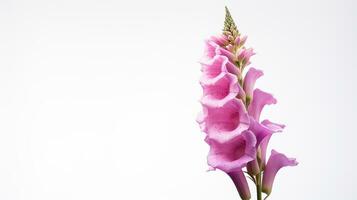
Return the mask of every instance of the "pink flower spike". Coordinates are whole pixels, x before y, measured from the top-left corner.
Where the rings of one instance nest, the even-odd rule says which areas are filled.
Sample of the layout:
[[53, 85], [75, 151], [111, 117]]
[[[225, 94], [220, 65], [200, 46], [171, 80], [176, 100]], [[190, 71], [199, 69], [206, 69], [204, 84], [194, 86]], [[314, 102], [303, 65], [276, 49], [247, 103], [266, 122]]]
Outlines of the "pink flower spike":
[[274, 150], [272, 150], [271, 155], [267, 164], [264, 172], [262, 188], [263, 192], [267, 194], [268, 195], [271, 193], [274, 180], [277, 173], [281, 168], [288, 166], [296, 166], [298, 163], [295, 158], [289, 158], [285, 156], [285, 155]]
[[251, 194], [249, 188], [248, 183], [244, 174], [242, 170], [238, 170], [240, 171], [234, 172], [228, 173], [228, 174], [232, 180], [235, 185], [240, 196], [242, 200], [247, 200], [251, 199]]
[[253, 99], [251, 103], [249, 104], [248, 111], [249, 115], [253, 117], [255, 120], [259, 122], [259, 120], [261, 112], [265, 105], [267, 105], [276, 104], [277, 102], [275, 98], [270, 94], [262, 91], [258, 89], [255, 89], [253, 93]]
[[253, 94], [253, 91], [256, 80], [262, 76], [263, 76], [263, 71], [256, 69], [252, 67], [251, 67], [247, 73], [246, 74], [244, 79], [243, 88], [245, 92], [248, 97], [252, 98]]
[[249, 129], [249, 117], [243, 103], [240, 99], [234, 98], [225, 103], [222, 107], [217, 108], [203, 105], [205, 113], [204, 121], [207, 135], [211, 139], [216, 141], [220, 143], [224, 143], [229, 141], [233, 139], [245, 131]]
[[[267, 148], [272, 135], [283, 130], [285, 126], [265, 120], [261, 121], [261, 115], [263, 110], [266, 105], [276, 104], [277, 100], [271, 94], [255, 88], [256, 83], [259, 78], [264, 75], [263, 71], [249, 66], [251, 63], [251, 57], [256, 54], [252, 48], [246, 48], [247, 36], [243, 36], [235, 23], [229, 10], [225, 6], [225, 19], [223, 29], [220, 35], [210, 37], [205, 43], [204, 55], [200, 62], [202, 75], [200, 78], [203, 94], [200, 100], [202, 110], [196, 120], [200, 127], [201, 131], [205, 133], [205, 141], [209, 146], [209, 152], [207, 158], [207, 163], [209, 167], [208, 171], [220, 170], [229, 175], [235, 185], [238, 192], [242, 200], [249, 200], [252, 198], [261, 200], [263, 196], [263, 192], [267, 194], [266, 198], [270, 195], [275, 177], [278, 171], [285, 166], [294, 166], [298, 164], [295, 159], [289, 158], [273, 149], [268, 160], [267, 155]], [[251, 179], [256, 187], [256, 192], [257, 198], [251, 197], [250, 188], [246, 178]]]
[[255, 137], [253, 133], [249, 131], [245, 131], [245, 132], [237, 136], [230, 141], [223, 144], [211, 139], [207, 137], [206, 141], [210, 146], [210, 150], [207, 158], [208, 160], [208, 165], [214, 168], [219, 169], [227, 173], [240, 171], [244, 167], [245, 167], [247, 163], [255, 158], [256, 153], [255, 144], [256, 146], [256, 141]]
[[202, 85], [203, 89], [203, 96], [201, 100], [201, 103], [208, 106], [213, 107], [220, 107], [224, 105], [225, 103], [234, 98], [238, 95], [240, 89], [236, 76], [229, 73], [226, 73], [219, 79], [215, 82], [211, 84]]

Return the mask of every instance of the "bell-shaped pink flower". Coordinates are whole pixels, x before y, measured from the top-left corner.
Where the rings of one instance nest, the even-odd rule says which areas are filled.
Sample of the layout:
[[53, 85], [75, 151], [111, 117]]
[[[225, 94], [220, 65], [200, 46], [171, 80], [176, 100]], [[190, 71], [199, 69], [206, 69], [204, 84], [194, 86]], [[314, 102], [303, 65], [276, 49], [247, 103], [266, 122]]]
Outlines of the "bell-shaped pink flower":
[[229, 73], [225, 73], [223, 77], [222, 75], [216, 82], [209, 84], [202, 84], [203, 92], [203, 96], [201, 100], [201, 104], [209, 106], [214, 107], [220, 107], [224, 105], [225, 103], [234, 98], [237, 96], [240, 90], [239, 84], [237, 79], [235, 75]]
[[251, 194], [250, 192], [248, 183], [246, 178], [242, 170], [239, 170], [239, 171], [228, 173], [228, 174], [232, 180], [235, 185], [240, 196], [242, 200], [247, 200], [251, 199]]
[[298, 163], [295, 158], [289, 158], [283, 154], [278, 152], [272, 149], [270, 157], [268, 161], [265, 169], [263, 178], [262, 191], [267, 194], [269, 195], [271, 193], [274, 180], [277, 173], [282, 167], [291, 166], [296, 166]]
[[223, 144], [218, 142], [214, 140], [210, 140], [207, 136], [206, 141], [210, 146], [210, 150], [207, 158], [208, 164], [212, 169], [219, 169], [227, 173], [231, 178], [235, 185], [240, 196], [244, 200], [248, 200], [251, 196], [248, 184], [245, 176], [242, 170], [243, 166], [244, 168], [248, 162], [254, 159], [256, 154], [256, 150], [255, 146], [257, 142], [253, 133], [249, 131], [246, 131], [241, 134], [237, 136], [233, 139]]
[[[247, 168], [248, 172], [252, 175], [256, 175], [262, 170], [264, 169], [265, 165], [266, 149], [270, 138], [273, 133], [282, 131], [283, 125], [279, 126], [278, 124], [271, 123], [270, 121], [266, 120], [261, 123], [259, 121], [260, 115], [262, 110], [264, 106], [269, 104], [276, 103], [276, 101], [272, 95], [264, 92], [256, 88], [253, 95], [253, 101], [249, 104], [248, 111], [250, 118], [250, 126], [249, 130], [251, 130], [255, 135], [257, 139], [257, 143], [256, 148], [259, 149], [259, 156], [260, 162], [256, 159], [248, 163]], [[251, 67], [251, 70], [247, 73], [246, 78], [244, 82], [245, 86], [245, 91], [251, 93], [254, 86], [254, 83], [257, 78], [262, 75], [262, 72]]]
[[225, 103], [222, 107], [214, 107], [203, 105], [203, 112], [200, 116], [198, 120], [199, 125], [205, 129], [202, 130], [208, 134], [208, 138], [216, 141], [220, 143], [224, 143], [229, 141], [241, 134], [249, 128], [249, 118], [243, 102], [239, 99], [234, 98]]
[[254, 69], [256, 68], [251, 67], [246, 74], [244, 79], [243, 88], [247, 96], [251, 99], [253, 96], [253, 92], [255, 83], [257, 79], [263, 75], [263, 72], [260, 70]]
[[268, 144], [271, 137], [273, 133], [282, 132], [285, 127], [285, 125], [271, 122], [269, 120], [265, 120], [261, 122], [261, 125], [268, 129], [270, 131], [260, 142], [261, 156], [261, 160], [262, 166], [260, 166], [264, 169], [265, 168], [266, 160], [266, 153]]
[[247, 163], [255, 158], [256, 152], [255, 146], [256, 144], [256, 139], [254, 134], [250, 131], [246, 131], [241, 134], [237, 136], [229, 141], [223, 144], [214, 140], [213, 140], [206, 136], [206, 142], [210, 145], [210, 149], [207, 160], [208, 160], [208, 165], [215, 169], [219, 169], [227, 173], [240, 171], [244, 167], [245, 167]]
[[259, 123], [252, 118], [251, 118], [249, 131], [250, 130], [255, 134], [257, 141], [256, 148], [260, 150], [259, 154], [260, 164], [260, 166], [257, 159], [254, 160], [248, 163], [247, 168], [249, 173], [253, 175], [255, 175], [265, 168], [266, 156], [266, 152], [269, 141], [271, 137], [274, 133], [281, 132], [285, 126], [283, 125], [274, 123], [269, 121], [270, 120], [265, 120], [260, 123]]
[[255, 89], [253, 93], [253, 99], [252, 101], [249, 105], [248, 110], [249, 115], [253, 117], [255, 120], [259, 122], [259, 120], [261, 112], [265, 105], [277, 104], [275, 103], [277, 102], [276, 100], [271, 94], [264, 92], [258, 89]]
[[235, 75], [241, 74], [238, 68], [233, 64], [229, 61], [227, 57], [219, 55], [215, 55], [211, 60], [203, 61], [201, 63], [202, 67], [201, 70], [203, 74], [200, 80], [201, 85], [202, 84], [213, 84], [216, 82], [228, 73]]

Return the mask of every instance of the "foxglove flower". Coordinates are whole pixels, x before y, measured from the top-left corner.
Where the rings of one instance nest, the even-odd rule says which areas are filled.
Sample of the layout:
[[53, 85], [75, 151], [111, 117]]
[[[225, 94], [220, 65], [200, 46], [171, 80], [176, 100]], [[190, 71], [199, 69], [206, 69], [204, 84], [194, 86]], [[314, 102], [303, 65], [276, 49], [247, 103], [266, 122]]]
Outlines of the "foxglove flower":
[[202, 111], [198, 116], [197, 121], [202, 131], [206, 133], [206, 143], [211, 147], [206, 160], [211, 170], [218, 169], [225, 172], [233, 181], [242, 200], [249, 200], [251, 196], [246, 177], [245, 172], [256, 186], [258, 200], [262, 200], [262, 191], [269, 196], [272, 190], [273, 182], [278, 171], [283, 167], [297, 165], [296, 159], [288, 158], [284, 155], [273, 150], [267, 163], [266, 160], [266, 153], [269, 141], [274, 134], [278, 132], [282, 132], [284, 125], [265, 120], [261, 121], [260, 116], [263, 109], [266, 105], [276, 104], [276, 99], [270, 94], [259, 89], [254, 89], [255, 83], [263, 74], [261, 70], [251, 67], [245, 75], [243, 73], [244, 69], [248, 68], [251, 63], [250, 59], [255, 54], [252, 48], [245, 48], [247, 37], [241, 36], [227, 8], [226, 9], [226, 16], [222, 35], [214, 36], [205, 41], [205, 48], [204, 55], [201, 61], [202, 69], [201, 67], [202, 75], [200, 81], [203, 91], [203, 95], [200, 101], [202, 105]]
[[228, 174], [232, 180], [235, 185], [240, 196], [242, 200], [248, 200], [251, 198], [251, 194], [249, 188], [248, 183], [246, 179], [243, 171], [241, 170], [237, 170], [239, 171], [233, 172], [228, 173]]
[[247, 97], [249, 97], [251, 99], [253, 97], [253, 93], [254, 87], [256, 80], [262, 76], [263, 74], [264, 73], [260, 70], [254, 69], [256, 68], [251, 67], [248, 71], [244, 79], [243, 87], [245, 92], [246, 92]]
[[270, 195], [275, 177], [278, 171], [282, 168], [288, 166], [296, 166], [298, 163], [295, 158], [289, 158], [285, 156], [285, 155], [274, 150], [272, 150], [270, 157], [265, 170], [264, 172], [263, 183], [263, 187], [262, 189], [265, 194]]
[[246, 163], [255, 159], [256, 151], [255, 144], [256, 146], [256, 139], [254, 134], [250, 131], [246, 131], [229, 141], [223, 144], [212, 139], [206, 138], [206, 142], [210, 145], [210, 150], [208, 156], [208, 164], [214, 169], [219, 169], [227, 173], [239, 171], [244, 167], [245, 167]]
[[207, 137], [206, 141], [210, 146], [210, 150], [207, 159], [210, 166], [212, 170], [219, 169], [225, 172], [230, 176], [234, 183], [241, 198], [244, 200], [250, 199], [250, 195], [251, 196], [247, 181], [243, 173], [242, 168], [245, 167], [248, 162], [255, 159], [256, 151], [255, 144], [256, 146], [256, 139], [254, 134], [250, 131], [246, 131], [241, 134], [228, 142], [223, 144], [216, 141], [212, 140]]
[[203, 104], [203, 112], [197, 121], [204, 127], [203, 131], [207, 133], [207, 137], [220, 143], [224, 143], [229, 141], [241, 135], [244, 131], [248, 130], [249, 126], [249, 118], [244, 106], [243, 102], [239, 99], [233, 98], [225, 103], [222, 107], [214, 107], [208, 106]]

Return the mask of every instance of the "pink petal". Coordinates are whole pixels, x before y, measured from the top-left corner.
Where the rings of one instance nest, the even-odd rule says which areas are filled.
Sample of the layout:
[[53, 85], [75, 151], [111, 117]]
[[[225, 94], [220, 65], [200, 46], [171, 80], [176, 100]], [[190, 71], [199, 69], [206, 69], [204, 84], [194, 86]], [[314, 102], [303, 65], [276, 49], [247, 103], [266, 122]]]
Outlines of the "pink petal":
[[221, 143], [227, 142], [249, 128], [249, 118], [244, 105], [240, 99], [234, 98], [225, 103], [222, 107], [217, 108], [203, 105], [206, 109], [206, 114], [204, 119], [207, 132], [209, 138], [217, 141]]
[[205, 127], [205, 122], [204, 120], [207, 113], [207, 109], [203, 107], [203, 111], [198, 113], [198, 114], [196, 118], [196, 122], [199, 124], [201, 131], [206, 132], [207, 130], [206, 125]]
[[228, 44], [228, 41], [227, 36], [223, 35], [219, 35], [221, 36], [211, 36], [210, 39], [212, 41], [220, 46], [224, 46]]
[[203, 89], [203, 96], [201, 100], [201, 104], [209, 106], [214, 107], [220, 107], [224, 105], [225, 103], [234, 98], [238, 95], [240, 89], [238, 81], [235, 75], [229, 74], [231, 73], [227, 73], [222, 76], [216, 82], [209, 84], [204, 84], [202, 85]]
[[252, 56], [255, 55], [255, 54], [252, 48], [246, 49], [244, 48], [239, 52], [238, 59], [242, 60], [243, 59], [248, 59]]
[[248, 97], [252, 98], [253, 94], [253, 91], [256, 80], [263, 75], [263, 72], [260, 70], [254, 69], [256, 68], [251, 67], [245, 76], [244, 81], [243, 88], [245, 92]]
[[270, 120], [265, 120], [261, 122], [262, 125], [268, 128], [271, 132], [271, 134], [270, 134], [262, 140], [260, 144], [261, 152], [261, 158], [262, 168], [265, 168], [266, 158], [266, 153], [268, 144], [271, 137], [273, 133], [282, 132], [283, 128], [284, 130], [285, 125], [281, 124], [274, 123], [269, 121]]
[[201, 62], [202, 67], [201, 70], [203, 74], [200, 80], [201, 84], [211, 84], [218, 80], [219, 79], [227, 73], [231, 73], [232, 74], [237, 75], [240, 73], [238, 68], [233, 64], [225, 57], [224, 56], [216, 55], [210, 60], [206, 62]]
[[203, 59], [205, 60], [209, 60], [213, 58], [213, 57], [217, 55], [221, 55], [226, 57], [229, 58], [230, 61], [234, 61], [236, 60], [234, 54], [232, 54], [232, 53], [215, 42], [211, 40], [206, 40], [205, 43], [205, 48], [204, 55]]
[[271, 155], [265, 169], [263, 179], [263, 192], [269, 195], [271, 193], [274, 180], [277, 173], [282, 167], [291, 166], [296, 166], [298, 163], [295, 158], [289, 158], [284, 155], [274, 150], [272, 150]]
[[247, 163], [247, 167], [246, 167], [249, 174], [254, 176], [261, 172], [261, 169], [257, 160], [258, 159], [254, 159], [254, 160]]
[[242, 38], [241, 36], [241, 40], [239, 45], [242, 46], [244, 45], [247, 39], [247, 36], [243, 36]]
[[264, 120], [260, 123], [262, 124], [270, 129], [271, 131], [276, 132], [282, 132], [282, 131], [285, 127], [285, 125], [272, 122], [266, 119], [267, 120]]
[[254, 53], [252, 48], [246, 49], [242, 48], [244, 49], [241, 49], [238, 53], [237, 51], [238, 57], [237, 59], [243, 63], [243, 66], [249, 65], [250, 61], [249, 61], [251, 56], [255, 55], [255, 53]]
[[248, 111], [249, 115], [253, 117], [256, 121], [259, 121], [260, 115], [263, 108], [266, 105], [276, 104], [277, 101], [276, 100], [271, 94], [264, 92], [258, 89], [255, 89], [253, 93], [253, 99], [251, 103], [249, 104]]
[[206, 142], [210, 145], [210, 149], [207, 160], [210, 167], [216, 168], [228, 173], [233, 172], [239, 171], [243, 167], [245, 167], [247, 163], [255, 158], [256, 151], [255, 147], [256, 141], [254, 134], [249, 131], [245, 131], [245, 132], [237, 136], [228, 142], [223, 144], [211, 139], [207, 137]]
[[240, 196], [242, 200], [247, 200], [251, 199], [251, 196], [249, 188], [248, 183], [244, 174], [242, 170], [238, 170], [240, 171], [234, 172], [228, 173], [228, 174], [234, 183]]
[[204, 53], [204, 57], [209, 59], [214, 57], [216, 55], [215, 51], [218, 46], [219, 48], [219, 45], [212, 41], [208, 40], [206, 40], [205, 43]]
[[285, 126], [280, 124], [273, 123], [268, 120], [264, 120], [264, 121], [260, 123], [251, 117], [250, 120], [250, 125], [249, 130], [251, 130], [255, 135], [257, 139], [257, 145], [260, 145], [266, 137], [271, 135], [272, 134], [277, 132], [281, 132]]
[[248, 163], [247, 168], [249, 173], [255, 175], [260, 172], [260, 170], [264, 169], [266, 160], [266, 152], [268, 143], [273, 133], [280, 132], [284, 129], [284, 125], [273, 123], [268, 120], [264, 120], [262, 123], [258, 123], [258, 122], [251, 118], [249, 131], [250, 130], [255, 134], [257, 141], [256, 148], [260, 148], [261, 152], [260, 153], [260, 163], [261, 165], [259, 166], [258, 162], [255, 158], [255, 160]]
[[236, 60], [235, 55], [229, 51], [223, 48], [216, 48], [215, 53], [218, 55], [222, 55], [228, 58], [231, 62], [235, 62]]
[[236, 37], [235, 41], [234, 42], [235, 44], [239, 46], [239, 45], [241, 42], [241, 38], [240, 37]]

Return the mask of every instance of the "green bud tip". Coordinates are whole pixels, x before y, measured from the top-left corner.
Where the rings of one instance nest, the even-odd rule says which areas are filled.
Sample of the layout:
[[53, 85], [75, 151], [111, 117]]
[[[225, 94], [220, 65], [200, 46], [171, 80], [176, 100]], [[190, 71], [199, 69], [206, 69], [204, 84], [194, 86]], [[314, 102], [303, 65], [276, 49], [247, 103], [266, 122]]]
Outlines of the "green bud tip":
[[225, 6], [225, 18], [223, 31], [227, 36], [227, 33], [231, 33], [228, 35], [232, 35], [233, 37], [237, 37], [239, 34], [239, 32], [235, 23], [233, 19], [227, 6]]

